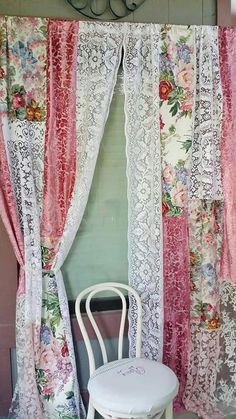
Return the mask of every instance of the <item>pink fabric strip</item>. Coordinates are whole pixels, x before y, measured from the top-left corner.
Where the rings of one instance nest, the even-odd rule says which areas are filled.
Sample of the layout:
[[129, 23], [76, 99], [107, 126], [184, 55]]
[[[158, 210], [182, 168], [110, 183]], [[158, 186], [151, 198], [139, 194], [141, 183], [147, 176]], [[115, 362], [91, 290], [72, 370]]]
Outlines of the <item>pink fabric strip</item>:
[[187, 372], [188, 356], [189, 334], [190, 298], [189, 250], [188, 237], [188, 219], [185, 213], [179, 216], [163, 217], [163, 221], [164, 259], [164, 351], [163, 362], [171, 368], [176, 374], [179, 380], [180, 384], [179, 394], [175, 400], [174, 406], [177, 411], [184, 409], [182, 399], [185, 387]]
[[221, 263], [221, 277], [226, 280], [236, 283], [236, 181], [235, 183], [236, 175], [236, 33], [234, 28], [219, 28], [220, 48], [220, 59], [221, 77], [223, 93], [223, 117], [222, 124], [221, 153], [222, 179], [224, 194], [224, 216], [223, 239], [223, 247]]
[[45, 148], [44, 190], [43, 205], [43, 213], [41, 227], [42, 237], [49, 237], [53, 236], [56, 242], [62, 235], [67, 213], [69, 208], [75, 180], [76, 164], [76, 120], [75, 116], [76, 90], [76, 64], [77, 44], [78, 22], [72, 21], [65, 21], [49, 20], [48, 27], [48, 37], [49, 41], [47, 53], [48, 57], [47, 80], [47, 114]]

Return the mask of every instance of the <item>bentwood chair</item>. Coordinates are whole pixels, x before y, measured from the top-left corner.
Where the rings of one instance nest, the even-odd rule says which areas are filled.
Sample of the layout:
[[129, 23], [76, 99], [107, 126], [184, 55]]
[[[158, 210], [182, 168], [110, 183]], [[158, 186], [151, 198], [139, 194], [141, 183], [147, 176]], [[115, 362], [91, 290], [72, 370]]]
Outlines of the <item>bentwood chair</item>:
[[[86, 347], [89, 361], [90, 377], [88, 384], [88, 389], [90, 397], [88, 410], [87, 419], [94, 419], [96, 410], [102, 417], [109, 419], [124, 418], [160, 418], [165, 412], [165, 419], [173, 419], [173, 413], [172, 402], [178, 392], [178, 381], [176, 376], [173, 371], [161, 363], [147, 359], [141, 357], [142, 306], [140, 298], [136, 291], [127, 285], [112, 282], [110, 283], [103, 283], [89, 287], [79, 294], [76, 301], [76, 314], [78, 322]], [[91, 299], [98, 293], [105, 291], [108, 290], [118, 294], [122, 301], [122, 310], [119, 334], [118, 347], [118, 360], [112, 362], [108, 362], [107, 354], [104, 342], [100, 332], [91, 311], [90, 306]], [[120, 289], [127, 291], [136, 301], [137, 306], [136, 345], [136, 358], [122, 358], [123, 348], [123, 339], [127, 309], [125, 296]], [[103, 365], [96, 369], [92, 347], [85, 327], [81, 313], [80, 307], [82, 299], [86, 299], [85, 307], [89, 319], [92, 325], [99, 343], [103, 360]]]

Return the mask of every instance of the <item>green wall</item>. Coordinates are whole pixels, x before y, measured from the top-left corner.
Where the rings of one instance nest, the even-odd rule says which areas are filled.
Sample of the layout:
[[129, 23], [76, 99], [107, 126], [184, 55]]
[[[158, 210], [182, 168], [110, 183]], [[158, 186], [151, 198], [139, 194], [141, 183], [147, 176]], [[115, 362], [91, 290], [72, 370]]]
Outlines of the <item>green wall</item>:
[[[145, 22], [162, 23], [185, 24], [207, 24], [214, 25], [216, 22], [216, 6], [217, 0], [145, 0], [145, 1], [136, 12], [129, 15], [124, 21]], [[81, 15], [80, 15], [68, 4], [66, 0], [0, 0], [0, 14], [31, 16], [51, 16], [78, 19], [86, 19]], [[104, 0], [96, 0], [99, 2]]]
[[128, 269], [127, 258], [127, 197], [126, 174], [125, 139], [124, 128], [124, 96], [120, 94], [119, 81], [111, 104], [110, 111], [101, 145], [87, 207], [79, 230], [69, 255], [63, 267], [63, 271], [69, 299], [75, 298], [79, 291], [87, 286], [104, 281], [110, 281], [127, 282], [127, 273]]

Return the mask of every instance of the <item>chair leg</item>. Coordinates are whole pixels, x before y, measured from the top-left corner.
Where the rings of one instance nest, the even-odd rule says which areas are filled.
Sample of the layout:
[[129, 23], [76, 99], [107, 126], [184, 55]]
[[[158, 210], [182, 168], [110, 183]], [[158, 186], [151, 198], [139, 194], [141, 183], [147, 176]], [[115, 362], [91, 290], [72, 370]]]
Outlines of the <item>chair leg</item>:
[[95, 410], [91, 403], [89, 402], [87, 415], [87, 419], [94, 419], [95, 417]]
[[170, 403], [165, 410], [165, 419], [173, 419], [173, 403]]

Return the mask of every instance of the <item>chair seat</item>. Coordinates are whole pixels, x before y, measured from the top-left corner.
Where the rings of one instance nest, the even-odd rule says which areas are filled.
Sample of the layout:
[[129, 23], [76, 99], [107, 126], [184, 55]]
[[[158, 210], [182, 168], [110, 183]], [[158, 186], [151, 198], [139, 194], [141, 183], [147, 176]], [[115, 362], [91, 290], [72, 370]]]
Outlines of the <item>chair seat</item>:
[[178, 381], [173, 371], [161, 363], [142, 358], [127, 358], [116, 361], [107, 363], [96, 370], [90, 378], [88, 385], [88, 390], [92, 401], [106, 411], [117, 412], [130, 415], [154, 414], [165, 408], [174, 398], [178, 392]]

